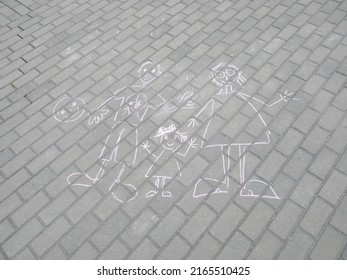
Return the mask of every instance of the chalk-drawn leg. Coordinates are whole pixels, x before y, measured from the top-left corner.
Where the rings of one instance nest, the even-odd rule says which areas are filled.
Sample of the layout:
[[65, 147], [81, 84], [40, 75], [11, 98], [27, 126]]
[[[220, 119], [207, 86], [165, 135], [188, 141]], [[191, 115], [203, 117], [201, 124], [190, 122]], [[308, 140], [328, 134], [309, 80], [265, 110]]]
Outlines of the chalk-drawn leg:
[[[239, 146], [240, 168], [240, 184], [242, 185], [244, 184], [240, 192], [240, 196], [245, 197], [252, 197], [257, 198], [261, 196], [263, 198], [276, 199], [280, 199], [272, 187], [267, 184], [269, 183], [259, 180], [255, 179], [249, 180], [245, 185], [245, 177], [246, 157], [246, 153], [245, 155], [246, 147], [244, 146]], [[265, 188], [266, 189], [265, 194], [264, 192]], [[263, 192], [264, 194], [262, 195]]]
[[[230, 153], [231, 147], [228, 147], [227, 153], [227, 157], [222, 151], [223, 151], [223, 147], [221, 145], [220, 149], [221, 147], [222, 156], [221, 156], [223, 171], [223, 177], [222, 179], [218, 179], [207, 177], [202, 178], [204, 179], [199, 179], [196, 183], [194, 187], [193, 196], [195, 198], [203, 197], [208, 195], [211, 194], [224, 194], [228, 193], [229, 187], [229, 178], [228, 171], [230, 168]], [[217, 184], [217, 187], [213, 187], [216, 186]], [[213, 191], [211, 190], [216, 189]]]
[[169, 191], [165, 191], [164, 188], [168, 179], [169, 181], [171, 178], [172, 177], [162, 176], [153, 176], [155, 179], [155, 185], [157, 189], [158, 190], [153, 190], [149, 191], [146, 195], [146, 198], [149, 198], [158, 195], [160, 192], [162, 197], [167, 198], [172, 197], [172, 193]]
[[[98, 162], [86, 173], [79, 172], [70, 174], [67, 178], [68, 184], [72, 186], [91, 187], [95, 185], [98, 181], [102, 179], [107, 170], [109, 169], [117, 163], [118, 163], [117, 158], [118, 151], [120, 142], [122, 138], [124, 132], [123, 128], [119, 133], [111, 131], [107, 137], [104, 144], [99, 156]], [[110, 146], [114, 147], [110, 149]]]
[[121, 178], [123, 174], [126, 167], [123, 163], [120, 172], [117, 171], [118, 174], [116, 178], [112, 184], [110, 185], [109, 190], [114, 198], [116, 200], [120, 202], [121, 203], [129, 202], [133, 200], [137, 197], [138, 193], [137, 190], [134, 185], [122, 182]]

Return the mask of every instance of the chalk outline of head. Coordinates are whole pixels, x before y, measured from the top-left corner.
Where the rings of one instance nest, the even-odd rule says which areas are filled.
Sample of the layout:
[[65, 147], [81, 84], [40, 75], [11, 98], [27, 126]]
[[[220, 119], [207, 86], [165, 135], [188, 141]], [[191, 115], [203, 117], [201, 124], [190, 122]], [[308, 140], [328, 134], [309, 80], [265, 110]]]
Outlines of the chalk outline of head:
[[[77, 120], [84, 114], [86, 107], [84, 100], [80, 99], [82, 98], [77, 98], [66, 96], [64, 96], [64, 97], [60, 99], [54, 107], [53, 110], [53, 116], [58, 122], [62, 122], [67, 123], [73, 122]], [[75, 114], [74, 114], [71, 116], [69, 116], [64, 119], [60, 119], [57, 115], [61, 109], [65, 107], [66, 106], [64, 106], [58, 110], [57, 109], [62, 102], [67, 99], [69, 99], [71, 100], [67, 103], [67, 105], [70, 101], [72, 105], [74, 101], [75, 100], [82, 103], [83, 107], [84, 108], [79, 107]]]
[[[146, 60], [148, 61], [144, 62], [138, 70], [139, 78], [140, 76], [141, 81], [145, 84], [149, 83], [153, 81], [158, 77], [164, 72], [164, 70], [160, 65], [155, 62], [151, 60]], [[143, 68], [149, 64], [150, 64], [154, 65], [150, 68], [151, 71], [143, 73]], [[157, 69], [157, 73], [153, 73], [153, 69], [154, 70]], [[149, 77], [150, 78], [145, 78], [146, 76], [147, 74]]]

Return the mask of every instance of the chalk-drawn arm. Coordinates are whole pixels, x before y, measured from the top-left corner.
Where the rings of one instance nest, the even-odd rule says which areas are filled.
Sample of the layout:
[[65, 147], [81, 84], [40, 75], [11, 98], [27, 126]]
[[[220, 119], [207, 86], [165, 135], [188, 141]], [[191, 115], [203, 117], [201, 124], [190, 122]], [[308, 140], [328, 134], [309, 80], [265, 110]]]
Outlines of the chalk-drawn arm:
[[279, 99], [271, 103], [266, 103], [263, 101], [259, 99], [243, 93], [238, 93], [238, 95], [246, 101], [251, 98], [251, 99], [260, 103], [268, 107], [271, 107], [282, 101], [286, 102], [286, 103], [291, 100], [301, 100], [297, 98], [294, 98], [294, 92], [288, 93], [288, 90], [286, 90], [284, 94], [279, 93]]
[[188, 142], [189, 145], [188, 146], [185, 152], [183, 153], [176, 153], [179, 155], [185, 157], [192, 148], [195, 149], [197, 148], [198, 144], [196, 142], [196, 138], [192, 138], [194, 139], [190, 139]]
[[88, 121], [88, 125], [97, 124], [99, 124], [109, 112], [109, 111], [106, 107], [102, 107], [102, 108], [94, 110], [89, 113], [88, 114], [89, 117]]
[[148, 142], [148, 141], [143, 142], [140, 146], [140, 147], [146, 151], [150, 154], [151, 154], [151, 151], [149, 150], [150, 146]]

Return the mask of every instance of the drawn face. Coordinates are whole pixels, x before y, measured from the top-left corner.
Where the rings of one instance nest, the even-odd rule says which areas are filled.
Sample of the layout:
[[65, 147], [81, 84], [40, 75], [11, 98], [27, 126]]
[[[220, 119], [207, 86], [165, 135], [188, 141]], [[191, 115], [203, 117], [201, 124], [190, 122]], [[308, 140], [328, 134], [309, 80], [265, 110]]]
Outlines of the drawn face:
[[77, 98], [63, 97], [55, 106], [53, 111], [54, 117], [57, 121], [64, 122], [69, 123], [67, 122], [72, 122], [76, 120], [82, 116], [85, 110], [85, 104], [83, 100], [79, 98]]
[[213, 80], [212, 81], [219, 87], [223, 87], [221, 86], [232, 84], [230, 83], [235, 82], [239, 72], [237, 67], [231, 64], [226, 65], [226, 66], [222, 63], [218, 65], [213, 69], [212, 76]]
[[160, 137], [160, 142], [165, 149], [172, 151], [174, 151], [180, 147], [183, 142], [187, 140], [187, 137], [185, 133], [182, 133], [178, 131], [174, 125], [172, 125], [166, 128], [164, 127], [159, 128], [159, 129], [156, 136], [154, 137]]
[[141, 79], [143, 83], [148, 83], [154, 80], [162, 74], [162, 70], [160, 65], [156, 64], [155, 63], [151, 61], [148, 61], [144, 63], [138, 71]]

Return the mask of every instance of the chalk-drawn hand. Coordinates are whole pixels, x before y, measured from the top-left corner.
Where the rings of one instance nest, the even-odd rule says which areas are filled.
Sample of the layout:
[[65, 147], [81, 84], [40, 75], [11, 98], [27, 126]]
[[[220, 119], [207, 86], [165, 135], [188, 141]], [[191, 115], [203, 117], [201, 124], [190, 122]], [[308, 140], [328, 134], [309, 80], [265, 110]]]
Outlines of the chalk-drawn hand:
[[109, 113], [109, 110], [105, 108], [101, 108], [101, 109], [94, 111], [90, 113], [89, 114], [88, 125], [92, 125], [94, 122], [94, 124], [98, 124], [105, 118], [103, 117]]
[[149, 151], [150, 146], [148, 142], [149, 141], [147, 141], [143, 142], [140, 146], [141, 148], [145, 150], [149, 153], [150, 153], [150, 149]]
[[283, 101], [287, 102], [291, 100], [299, 100], [298, 98], [294, 98], [294, 92], [288, 93], [288, 91], [287, 89], [283, 95], [281, 94], [280, 93], [281, 100], [285, 100]]
[[192, 139], [191, 138], [188, 142], [189, 146], [189, 148], [197, 148], [198, 146], [197, 142], [196, 144], [195, 141], [196, 143], [196, 138]]
[[193, 128], [198, 125], [198, 123], [195, 118], [191, 118], [193, 119], [189, 119], [188, 122], [188, 127], [193, 127]]

